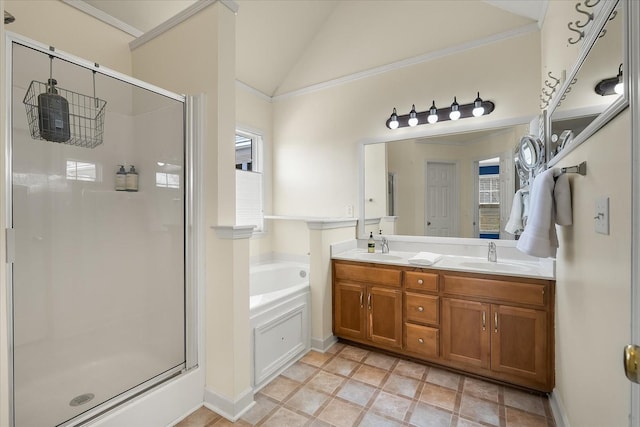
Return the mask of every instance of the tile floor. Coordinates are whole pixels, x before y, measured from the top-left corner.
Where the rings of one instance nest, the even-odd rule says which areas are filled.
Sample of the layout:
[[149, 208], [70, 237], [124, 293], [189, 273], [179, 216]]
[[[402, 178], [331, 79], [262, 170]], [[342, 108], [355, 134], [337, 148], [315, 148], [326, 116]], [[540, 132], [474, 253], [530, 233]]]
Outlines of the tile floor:
[[242, 426], [280, 427], [307, 426], [311, 427], [332, 426], [342, 427], [361, 426], [381, 427], [408, 426], [439, 426], [464, 427], [479, 426], [520, 427], [555, 426], [547, 398], [518, 390], [348, 345], [337, 343], [326, 353], [310, 352], [267, 385], [255, 395], [256, 405], [234, 424], [204, 407], [199, 409], [180, 422], [176, 427], [202, 427], [235, 425]]

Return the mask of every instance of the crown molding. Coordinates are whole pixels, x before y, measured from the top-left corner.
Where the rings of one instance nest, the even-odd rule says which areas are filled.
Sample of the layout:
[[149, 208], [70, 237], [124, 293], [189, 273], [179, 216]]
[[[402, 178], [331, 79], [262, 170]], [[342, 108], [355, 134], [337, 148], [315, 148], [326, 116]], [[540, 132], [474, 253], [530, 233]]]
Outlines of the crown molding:
[[61, 0], [66, 4], [79, 10], [89, 15], [130, 35], [137, 38], [143, 35], [144, 32], [132, 26], [81, 0]]

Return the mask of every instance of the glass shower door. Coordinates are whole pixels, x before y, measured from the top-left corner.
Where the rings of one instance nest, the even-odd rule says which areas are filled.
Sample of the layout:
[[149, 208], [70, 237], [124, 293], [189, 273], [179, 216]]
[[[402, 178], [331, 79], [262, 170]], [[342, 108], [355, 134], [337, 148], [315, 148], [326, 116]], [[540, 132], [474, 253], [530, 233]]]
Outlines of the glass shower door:
[[[185, 365], [185, 185], [184, 100], [150, 90], [84, 67], [56, 55], [52, 62], [48, 53], [13, 42], [12, 75], [11, 213], [15, 243], [12, 276], [14, 425], [19, 426], [50, 426], [71, 424], [181, 371]], [[103, 141], [93, 149], [33, 137], [28, 128], [24, 98], [32, 81], [48, 82], [51, 67], [59, 88], [92, 96], [95, 82], [96, 97], [106, 101]], [[129, 177], [129, 190], [134, 190], [133, 178], [137, 178], [137, 191], [116, 191], [116, 174], [121, 164], [128, 173], [133, 165], [139, 175]]]

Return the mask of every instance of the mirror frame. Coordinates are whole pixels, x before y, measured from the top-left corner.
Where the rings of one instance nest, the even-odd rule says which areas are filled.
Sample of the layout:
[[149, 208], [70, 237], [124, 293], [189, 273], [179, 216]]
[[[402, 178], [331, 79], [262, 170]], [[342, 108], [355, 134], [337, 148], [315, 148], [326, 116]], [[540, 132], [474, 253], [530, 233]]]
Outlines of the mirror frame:
[[613, 10], [620, 4], [623, 12], [623, 75], [625, 86], [624, 94], [617, 99], [603, 111], [581, 132], [577, 135], [555, 156], [547, 162], [547, 167], [552, 167], [572, 151], [584, 142], [622, 111], [629, 106], [629, 61], [630, 57], [628, 35], [630, 22], [628, 0], [612, 0], [605, 3], [594, 20], [590, 31], [585, 38], [580, 54], [562, 86], [549, 107], [545, 126], [547, 130], [545, 143], [547, 147], [551, 146], [550, 133], [553, 116], [563, 96], [567, 94], [572, 81], [577, 75], [606, 24]]
[[[532, 121], [538, 118], [539, 115], [508, 118], [479, 124], [466, 124], [462, 125], [458, 124], [450, 129], [448, 126], [437, 130], [425, 129], [403, 128], [408, 130], [395, 138], [367, 138], [358, 142], [358, 211], [356, 236], [360, 239], [366, 239], [369, 237], [365, 232], [365, 170], [364, 172], [365, 148], [367, 145], [384, 143], [396, 142], [421, 138], [427, 138], [471, 132], [480, 131], [527, 124], [531, 125]], [[457, 239], [474, 239], [472, 238], [451, 237]], [[417, 237], [428, 237], [419, 235]]]

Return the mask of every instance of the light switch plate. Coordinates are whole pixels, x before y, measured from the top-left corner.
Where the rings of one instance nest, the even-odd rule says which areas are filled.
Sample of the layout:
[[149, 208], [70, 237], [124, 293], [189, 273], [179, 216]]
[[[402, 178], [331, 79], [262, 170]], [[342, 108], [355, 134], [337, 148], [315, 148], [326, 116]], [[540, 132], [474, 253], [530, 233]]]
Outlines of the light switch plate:
[[595, 232], [602, 234], [609, 235], [609, 198], [604, 196], [597, 198], [595, 202], [595, 213], [594, 217], [595, 225]]

